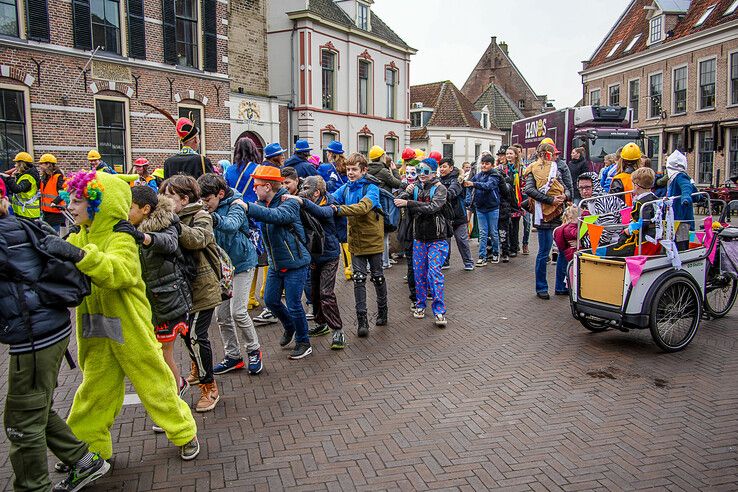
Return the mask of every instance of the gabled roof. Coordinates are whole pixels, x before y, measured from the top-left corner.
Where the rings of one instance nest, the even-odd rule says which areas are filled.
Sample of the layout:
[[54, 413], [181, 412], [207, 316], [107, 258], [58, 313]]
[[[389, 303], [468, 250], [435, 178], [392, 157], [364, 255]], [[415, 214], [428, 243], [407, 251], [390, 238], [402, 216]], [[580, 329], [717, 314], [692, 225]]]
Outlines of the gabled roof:
[[[655, 0], [632, 0], [628, 6], [590, 59], [585, 65], [586, 70], [638, 53], [644, 52], [652, 47], [660, 46], [722, 24], [738, 20], [738, 9], [729, 15], [723, 15], [735, 0]], [[643, 8], [652, 6], [658, 8], [669, 15], [678, 15], [676, 24], [672, 30], [672, 34], [656, 45], [647, 46], [649, 31], [649, 11]], [[715, 7], [701, 25], [695, 26], [697, 22], [710, 7]], [[640, 35], [637, 41], [626, 53], [625, 50], [634, 38]], [[607, 56], [612, 51], [612, 56]]]
[[491, 82], [485, 90], [474, 103], [477, 110], [482, 110], [486, 105], [490, 113], [490, 119], [496, 126], [502, 129], [510, 129], [514, 121], [524, 118], [524, 114], [519, 110], [517, 106], [507, 94], [499, 87]]
[[[327, 21], [358, 30], [354, 20], [349, 17], [342, 8], [334, 3], [333, 0], [308, 0], [308, 7], [307, 11]], [[388, 42], [405, 49], [415, 51], [398, 35], [373, 11], [371, 13], [371, 31], [367, 31], [369, 35]]]
[[410, 87], [410, 96], [411, 108], [413, 103], [422, 102], [424, 107], [433, 108], [433, 113], [427, 124], [427, 127], [437, 127], [482, 128], [478, 120], [473, 114], [475, 107], [458, 89], [451, 81], [443, 81]]

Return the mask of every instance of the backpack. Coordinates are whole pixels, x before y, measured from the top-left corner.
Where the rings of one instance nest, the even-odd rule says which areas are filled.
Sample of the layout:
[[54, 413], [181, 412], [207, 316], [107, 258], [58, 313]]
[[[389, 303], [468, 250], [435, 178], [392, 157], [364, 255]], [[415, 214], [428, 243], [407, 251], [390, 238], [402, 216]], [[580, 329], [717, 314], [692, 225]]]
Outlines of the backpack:
[[[396, 231], [398, 227], [400, 219], [400, 211], [394, 203], [395, 196], [389, 192], [376, 185], [379, 190], [379, 207], [375, 207], [374, 210], [377, 215], [381, 214], [384, 220], [384, 232], [388, 233]], [[369, 184], [365, 183], [362, 187], [362, 195], [366, 196], [367, 191]], [[345, 204], [348, 193], [348, 187], [344, 187], [344, 202]]]
[[26, 232], [32, 247], [42, 256], [46, 258], [39, 277], [34, 280], [19, 280], [29, 285], [37, 293], [42, 304], [54, 307], [62, 306], [67, 308], [79, 306], [82, 302], [91, 292], [91, 285], [90, 278], [79, 270], [73, 262], [58, 257], [53, 255], [41, 247], [40, 243], [42, 239], [50, 234], [50, 230], [46, 230], [36, 222], [20, 219], [19, 223]]
[[231, 260], [227, 253], [214, 241], [207, 246], [208, 253], [206, 256], [211, 266], [219, 278], [220, 284], [221, 297], [223, 301], [230, 299], [233, 295], [233, 280], [235, 273], [235, 269]]
[[324, 245], [325, 235], [324, 230], [319, 220], [301, 208], [300, 213], [300, 218], [305, 234], [305, 241], [301, 240], [294, 226], [290, 226], [290, 230], [297, 240], [303, 243], [306, 247], [312, 258], [318, 258], [324, 253]]

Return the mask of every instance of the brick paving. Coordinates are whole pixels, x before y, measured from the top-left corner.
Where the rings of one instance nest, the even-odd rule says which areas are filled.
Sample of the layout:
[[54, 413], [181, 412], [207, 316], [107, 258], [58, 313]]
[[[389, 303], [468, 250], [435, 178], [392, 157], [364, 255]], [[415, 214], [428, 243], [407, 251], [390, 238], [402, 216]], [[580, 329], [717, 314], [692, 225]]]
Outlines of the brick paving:
[[[164, 436], [150, 432], [151, 422], [140, 404], [125, 405], [112, 430], [115, 449], [112, 472], [93, 490], [334, 490], [431, 489], [580, 490], [603, 489], [736, 490], [738, 483], [738, 394], [737, 308], [724, 320], [703, 322], [695, 341], [682, 353], [664, 354], [652, 343], [648, 332], [590, 334], [571, 318], [567, 298], [538, 301], [533, 293], [533, 255], [470, 272], [460, 271], [460, 260], [453, 251], [454, 268], [447, 271], [448, 329], [435, 329], [431, 319], [414, 320], [410, 313], [402, 263], [387, 272], [392, 299], [390, 327], [372, 329], [370, 339], [356, 339], [354, 328], [349, 329], [348, 346], [343, 352], [331, 352], [329, 336], [314, 340], [315, 353], [305, 361], [288, 361], [277, 343], [280, 332], [276, 325], [259, 328], [267, 365], [263, 374], [252, 378], [243, 371], [219, 377], [222, 401], [213, 413], [196, 415], [203, 452], [197, 460], [185, 464]], [[62, 370], [56, 406], [65, 415], [80, 379], [78, 371]], [[4, 433], [0, 438], [0, 488], [10, 489], [12, 476]], [[353, 324], [351, 283], [337, 281], [346, 324]], [[216, 327], [212, 331], [218, 357], [222, 354]], [[7, 349], [1, 348], [2, 365], [7, 364]], [[0, 392], [4, 397], [7, 382], [1, 381]], [[182, 350], [182, 369], [189, 367]]]

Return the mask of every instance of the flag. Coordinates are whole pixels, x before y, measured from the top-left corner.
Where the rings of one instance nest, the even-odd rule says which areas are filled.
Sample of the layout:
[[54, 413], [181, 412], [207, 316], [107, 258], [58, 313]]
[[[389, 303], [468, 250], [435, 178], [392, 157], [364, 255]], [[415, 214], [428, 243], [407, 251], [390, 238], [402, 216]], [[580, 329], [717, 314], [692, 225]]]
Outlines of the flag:
[[631, 279], [631, 285], [635, 285], [640, 277], [647, 259], [647, 256], [634, 256], [630, 257], [625, 258], [626, 263]]
[[625, 225], [629, 224], [631, 220], [632, 207], [627, 207], [625, 208], [620, 210], [621, 218], [621, 222], [624, 226]]
[[587, 224], [587, 228], [589, 233], [590, 241], [592, 250], [596, 251], [603, 231], [605, 226], [594, 224]]
[[582, 217], [582, 223], [579, 230], [579, 240], [581, 240], [585, 234], [587, 230], [587, 224], [591, 224], [595, 222], [599, 219], [600, 215], [590, 215]]

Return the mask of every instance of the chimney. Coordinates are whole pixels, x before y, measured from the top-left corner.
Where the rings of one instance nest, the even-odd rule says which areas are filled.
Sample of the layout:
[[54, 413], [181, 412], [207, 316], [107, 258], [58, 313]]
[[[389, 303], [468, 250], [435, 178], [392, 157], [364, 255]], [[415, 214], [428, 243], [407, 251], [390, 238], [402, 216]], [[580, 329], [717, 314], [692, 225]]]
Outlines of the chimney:
[[507, 56], [508, 52], [508, 45], [505, 41], [499, 43], [499, 47], [501, 51], [503, 51]]

